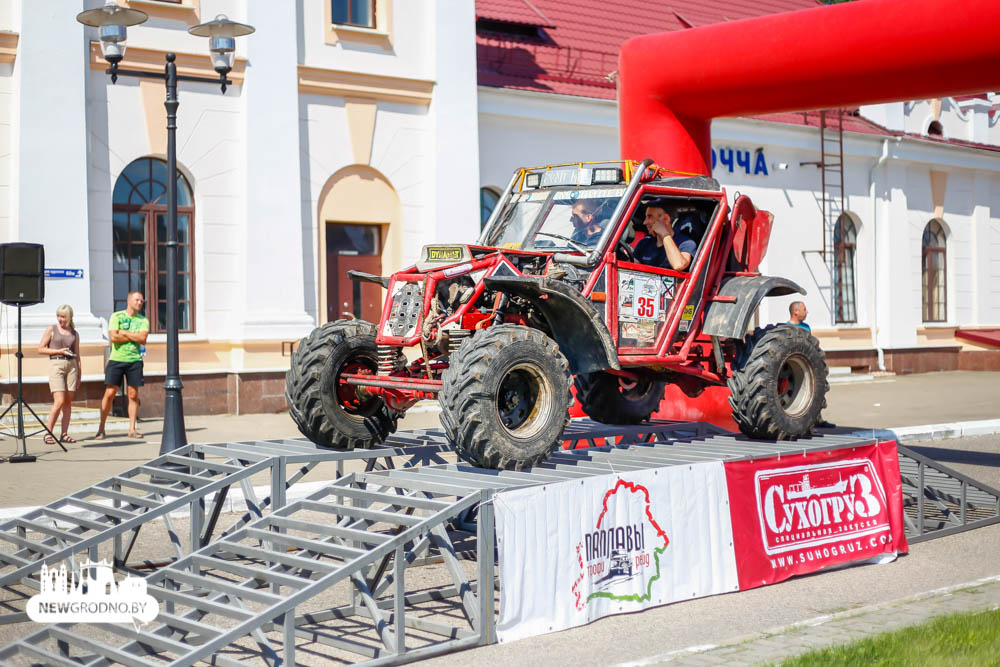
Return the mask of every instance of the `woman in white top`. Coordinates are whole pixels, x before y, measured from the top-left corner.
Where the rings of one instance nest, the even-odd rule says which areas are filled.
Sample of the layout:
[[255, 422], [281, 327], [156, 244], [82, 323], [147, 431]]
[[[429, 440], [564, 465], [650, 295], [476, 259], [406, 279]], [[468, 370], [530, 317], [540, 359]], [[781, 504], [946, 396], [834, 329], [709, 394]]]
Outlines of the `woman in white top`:
[[[68, 305], [63, 304], [56, 309], [57, 323], [48, 327], [43, 334], [38, 349], [39, 354], [49, 355], [50, 360], [49, 375], [49, 382], [53, 397], [53, 403], [47, 424], [49, 431], [53, 432], [57, 415], [62, 414], [60, 441], [72, 443], [77, 441], [68, 434], [71, 415], [71, 405], [81, 377], [81, 367], [79, 347], [79, 336], [75, 329], [73, 321], [73, 309]], [[47, 434], [43, 440], [48, 444], [56, 444], [54, 437]]]

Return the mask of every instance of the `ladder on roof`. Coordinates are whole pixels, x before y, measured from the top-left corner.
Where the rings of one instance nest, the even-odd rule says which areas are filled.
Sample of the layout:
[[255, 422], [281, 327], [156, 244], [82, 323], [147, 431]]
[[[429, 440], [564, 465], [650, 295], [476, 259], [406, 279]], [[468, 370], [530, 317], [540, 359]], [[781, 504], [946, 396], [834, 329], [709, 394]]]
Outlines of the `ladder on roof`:
[[835, 269], [835, 233], [836, 225], [845, 209], [845, 192], [843, 138], [843, 109], [827, 109], [819, 112], [821, 192], [821, 199], [823, 226], [823, 255], [833, 276]]

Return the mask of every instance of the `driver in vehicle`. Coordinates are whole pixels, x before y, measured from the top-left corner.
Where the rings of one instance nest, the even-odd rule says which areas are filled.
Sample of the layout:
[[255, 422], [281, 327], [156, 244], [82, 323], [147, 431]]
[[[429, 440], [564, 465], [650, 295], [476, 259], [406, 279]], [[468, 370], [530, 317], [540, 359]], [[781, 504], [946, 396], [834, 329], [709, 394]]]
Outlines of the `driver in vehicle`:
[[575, 229], [571, 237], [572, 241], [588, 246], [595, 244], [599, 239], [603, 230], [603, 226], [597, 219], [595, 213], [595, 202], [588, 200], [581, 200], [574, 205], [571, 215], [571, 221]]
[[681, 271], [687, 270], [698, 244], [682, 232], [673, 228], [672, 220], [662, 200], [653, 200], [647, 206], [644, 222], [647, 234], [636, 246], [633, 253], [637, 261], [644, 264]]

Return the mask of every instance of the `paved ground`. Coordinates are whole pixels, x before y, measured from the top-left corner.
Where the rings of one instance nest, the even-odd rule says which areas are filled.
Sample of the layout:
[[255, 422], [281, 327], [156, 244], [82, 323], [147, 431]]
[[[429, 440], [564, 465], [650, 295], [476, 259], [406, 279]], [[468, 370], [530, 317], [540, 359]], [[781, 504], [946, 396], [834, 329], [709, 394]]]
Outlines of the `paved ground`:
[[[474, 661], [514, 665], [550, 664], [557, 655], [582, 666], [637, 662], [644, 664], [680, 660], [704, 665], [717, 660], [757, 662], [777, 659], [823, 639], [840, 643], [854, 637], [846, 632], [877, 631], [902, 623], [919, 622], [928, 611], [973, 608], [999, 585], [981, 580], [1000, 577], [1000, 560], [984, 555], [1000, 553], [1000, 525], [912, 546], [910, 554], [889, 565], [855, 567], [791, 580], [774, 586], [665, 606], [642, 613], [610, 617], [581, 628], [437, 658], [432, 664], [464, 665]], [[825, 417], [842, 428], [872, 428], [1000, 418], [1000, 373], [943, 373], [889, 378], [873, 382], [832, 385]], [[30, 452], [40, 455], [38, 463], [0, 465], [0, 509], [46, 503], [154, 457], [159, 449], [161, 420], [143, 421], [143, 442], [116, 435], [103, 441], [81, 440], [66, 453], [35, 440], [29, 441]], [[995, 487], [1000, 487], [1000, 435], [910, 444], [916, 450]], [[188, 440], [197, 443], [299, 436], [287, 415], [188, 417]], [[436, 425], [437, 413], [425, 411], [407, 417], [402, 429]], [[915, 598], [946, 587], [966, 588], [971, 585], [983, 588], [983, 596], [946, 592]], [[0, 456], [13, 452], [13, 441], [8, 437], [0, 441]], [[332, 478], [332, 466], [312, 472], [311, 479]], [[789, 626], [805, 619], [827, 620], [789, 630]], [[699, 653], [687, 649], [708, 645], [719, 647]], [[744, 659], [728, 655], [727, 651], [745, 652]]]
[[[831, 385], [825, 417], [842, 429], [874, 428], [994, 418], [1000, 418], [1000, 372], [949, 372], [891, 377], [869, 382]], [[143, 440], [130, 439], [124, 434], [109, 434], [107, 439], [99, 441], [76, 433], [79, 443], [68, 445], [69, 453], [64, 453], [56, 446], [45, 445], [40, 437], [28, 440], [29, 452], [40, 457], [36, 463], [16, 464], [16, 475], [11, 467], [0, 469], [0, 508], [44, 504], [153, 458], [159, 451], [162, 429], [162, 419], [142, 420], [139, 427], [145, 436]], [[286, 413], [253, 415], [189, 416], [186, 421], [189, 442], [205, 443], [301, 436]], [[411, 411], [400, 424], [400, 429], [439, 426], [437, 411], [421, 407], [420, 411]], [[0, 459], [14, 452], [14, 441], [7, 435], [0, 442]], [[333, 467], [319, 469], [310, 474], [310, 479], [332, 479]]]
[[687, 665], [753, 665], [777, 662], [810, 651], [839, 646], [865, 638], [877, 632], [888, 632], [927, 622], [938, 616], [1000, 608], [1000, 575], [974, 582], [948, 587], [894, 601], [807, 619], [794, 624], [743, 640], [739, 639], [716, 646], [694, 647], [651, 657], [630, 663], [631, 666], [666, 664]]
[[[874, 605], [889, 605], [948, 586], [965, 587], [984, 578], [1000, 576], [1000, 560], [993, 556], [1000, 552], [1000, 525], [995, 525], [910, 546], [910, 553], [886, 565], [864, 565], [794, 578], [778, 584], [737, 593], [708, 597], [651, 609], [641, 613], [611, 616], [582, 627], [505, 644], [484, 647], [428, 661], [436, 667], [460, 667], [470, 663], [524, 667], [551, 665], [553, 655], [570, 654], [575, 667], [671, 661], [684, 655], [691, 647], [726, 646], [759, 641], [760, 662], [771, 661], [762, 654], [772, 648], [773, 635], [785, 632], [791, 624], [835, 614], [863, 611]], [[995, 488], [1000, 487], [1000, 435], [919, 443], [948, 453], [949, 465]], [[893, 627], [904, 615], [891, 607], [858, 625], [873, 633]], [[820, 625], [814, 632], [824, 638], [828, 631]], [[811, 631], [803, 629], [802, 638]]]
[[938, 373], [892, 376], [869, 382], [832, 384], [828, 396], [828, 406], [823, 414], [827, 420], [841, 426], [880, 428], [936, 423], [1000, 418], [1000, 372], [943, 372]]

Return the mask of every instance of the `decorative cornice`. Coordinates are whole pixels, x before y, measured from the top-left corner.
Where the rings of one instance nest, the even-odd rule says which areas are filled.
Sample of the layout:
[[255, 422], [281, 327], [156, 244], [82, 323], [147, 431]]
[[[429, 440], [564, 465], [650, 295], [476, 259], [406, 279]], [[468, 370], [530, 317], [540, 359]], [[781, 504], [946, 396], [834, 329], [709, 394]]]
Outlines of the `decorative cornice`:
[[423, 106], [430, 106], [435, 81], [351, 72], [299, 65], [298, 70], [298, 88], [300, 93], [306, 93], [340, 97], [363, 98]]
[[0, 64], [13, 64], [16, 58], [17, 48], [19, 37], [18, 33], [4, 31], [0, 33]]
[[199, 24], [200, 6], [200, 0], [183, 0], [179, 2], [163, 2], [156, 0], [120, 0], [120, 4], [125, 7], [141, 10], [154, 18], [182, 21], [191, 26]]
[[[119, 65], [121, 69], [160, 73], [164, 71], [166, 50], [162, 50], [128, 46], [125, 53], [125, 57]], [[207, 54], [203, 55], [175, 52], [178, 75], [195, 76], [209, 78], [217, 78], [218, 74], [212, 67], [210, 58]], [[90, 69], [105, 70], [108, 66], [102, 55], [99, 41], [90, 41]], [[241, 84], [244, 79], [247, 60], [243, 58], [236, 58], [233, 69], [228, 75], [235, 85]]]

